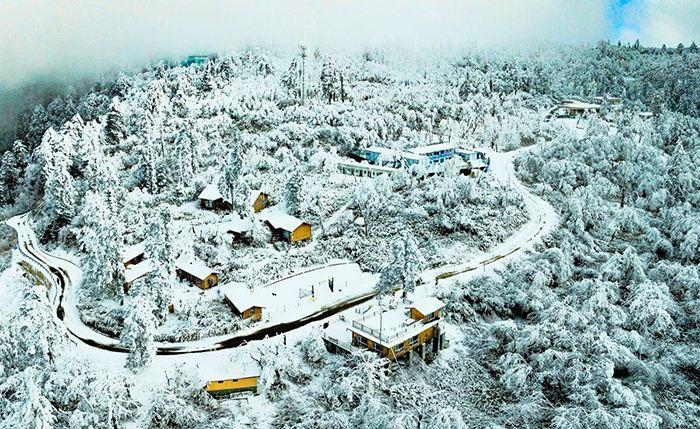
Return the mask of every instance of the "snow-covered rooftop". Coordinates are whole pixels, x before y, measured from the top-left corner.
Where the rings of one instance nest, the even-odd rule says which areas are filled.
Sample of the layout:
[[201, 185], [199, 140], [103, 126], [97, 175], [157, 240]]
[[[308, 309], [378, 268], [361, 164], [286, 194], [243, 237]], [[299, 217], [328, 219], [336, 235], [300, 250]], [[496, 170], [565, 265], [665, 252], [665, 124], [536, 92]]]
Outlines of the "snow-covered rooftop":
[[125, 263], [129, 261], [144, 253], [145, 249], [145, 242], [143, 241], [127, 247], [123, 249], [121, 254], [122, 260]]
[[373, 341], [381, 344], [386, 347], [392, 347], [397, 344], [410, 338], [438, 323], [439, 318], [425, 324], [423, 321], [417, 321], [409, 317], [409, 313], [403, 308], [397, 308], [395, 309], [386, 309], [373, 311], [366, 315], [353, 321], [348, 327], [349, 330]]
[[445, 305], [442, 301], [437, 298], [433, 297], [424, 297], [416, 299], [412, 304], [411, 307], [415, 309], [422, 314], [425, 315], [432, 313], [444, 307]]
[[300, 219], [290, 215], [277, 211], [270, 211], [265, 213], [260, 216], [260, 219], [268, 222], [276, 229], [281, 229], [287, 231], [292, 232], [300, 226], [305, 223], [305, 222]]
[[265, 307], [264, 300], [255, 293], [246, 288], [245, 285], [237, 283], [228, 283], [220, 287], [221, 291], [228, 300], [241, 312], [242, 312], [253, 307]]
[[399, 150], [376, 146], [371, 146], [366, 148], [366, 151], [382, 154], [389, 155], [394, 155], [399, 154], [402, 152]]
[[252, 222], [248, 221], [236, 216], [237, 217], [231, 217], [230, 219], [223, 222], [219, 225], [219, 231], [223, 233], [233, 232], [237, 233], [241, 233], [249, 231], [253, 227]]
[[432, 153], [449, 150], [457, 150], [457, 145], [450, 143], [440, 143], [424, 146], [422, 146], [407, 150], [410, 152], [417, 155], [426, 155]]
[[583, 102], [575, 100], [567, 100], [562, 102], [562, 107], [577, 110], [597, 110], [601, 108], [600, 104], [596, 104]]
[[144, 276], [153, 270], [153, 266], [151, 260], [146, 259], [135, 265], [132, 265], [127, 268], [124, 273], [126, 283], [131, 283], [136, 280]]
[[206, 383], [212, 381], [219, 381], [252, 377], [259, 377], [261, 373], [260, 367], [251, 359], [240, 359], [235, 362], [227, 361], [218, 363], [209, 361], [197, 365], [199, 378], [202, 383]]
[[176, 267], [181, 270], [186, 272], [201, 280], [205, 279], [207, 277], [215, 272], [214, 270], [208, 267], [203, 263], [193, 258], [187, 257], [181, 257], [176, 260]]
[[224, 199], [220, 192], [216, 184], [213, 183], [206, 186], [199, 195], [198, 199], [214, 201], [218, 199]]
[[360, 163], [353, 161], [337, 161], [337, 165], [353, 167], [362, 168], [369, 170], [378, 171], [389, 173], [399, 171], [399, 169], [391, 167], [376, 165], [365, 163]]

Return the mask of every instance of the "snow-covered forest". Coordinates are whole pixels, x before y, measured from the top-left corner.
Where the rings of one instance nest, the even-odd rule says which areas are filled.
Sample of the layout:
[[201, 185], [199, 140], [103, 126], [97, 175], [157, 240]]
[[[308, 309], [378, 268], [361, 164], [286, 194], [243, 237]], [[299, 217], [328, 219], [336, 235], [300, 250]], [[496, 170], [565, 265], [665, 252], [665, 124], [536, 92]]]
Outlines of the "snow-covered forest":
[[[377, 48], [355, 56], [303, 45], [290, 54], [258, 46], [190, 61], [165, 61], [105, 76], [81, 95], [70, 86], [59, 96], [19, 115], [13, 142], [0, 160], [0, 215], [6, 220], [28, 212], [23, 224], [0, 228], [0, 428], [202, 428], [206, 427], [343, 428], [700, 428], [700, 170], [700, 53], [696, 45], [658, 48], [602, 42], [594, 46], [406, 54]], [[408, 296], [420, 287], [443, 302], [449, 347], [429, 359], [396, 363], [366, 349], [349, 354], [329, 353], [322, 337], [329, 318], [307, 321], [309, 316], [372, 289], [380, 304]], [[448, 161], [429, 171], [421, 163], [369, 178], [339, 173], [337, 162], [355, 162], [360, 151], [377, 146], [400, 155], [436, 143], [490, 155], [490, 168], [460, 175]], [[256, 293], [320, 267], [331, 271], [340, 263], [352, 263], [377, 283], [357, 286], [339, 270], [327, 302], [316, 289], [280, 306], [274, 297], [263, 304], [261, 320], [231, 310], [224, 285]], [[208, 395], [198, 371], [215, 362], [233, 367], [252, 360], [260, 371], [256, 395], [243, 399]], [[274, 331], [241, 344], [178, 355], [178, 343], [209, 345], [208, 340], [250, 333], [276, 320], [302, 322], [292, 331]], [[274, 221], [288, 215], [310, 226], [309, 240], [281, 239]], [[194, 287], [182, 274], [183, 259], [217, 273], [212, 289]], [[553, 112], [567, 99], [587, 101], [603, 98], [597, 111], [562, 119]], [[134, 280], [123, 253], [140, 242], [149, 268]], [[215, 189], [226, 208], [210, 211], [201, 202], [203, 189]], [[546, 218], [534, 209], [532, 198], [543, 198], [557, 215]], [[263, 192], [270, 203], [264, 210], [254, 209], [248, 197]], [[51, 256], [73, 265], [82, 278], [49, 263]], [[559, 219], [543, 237], [536, 237], [547, 219]], [[37, 244], [16, 238], [29, 230], [36, 234]], [[231, 225], [249, 225], [232, 235]], [[512, 242], [513, 251], [497, 253]]]

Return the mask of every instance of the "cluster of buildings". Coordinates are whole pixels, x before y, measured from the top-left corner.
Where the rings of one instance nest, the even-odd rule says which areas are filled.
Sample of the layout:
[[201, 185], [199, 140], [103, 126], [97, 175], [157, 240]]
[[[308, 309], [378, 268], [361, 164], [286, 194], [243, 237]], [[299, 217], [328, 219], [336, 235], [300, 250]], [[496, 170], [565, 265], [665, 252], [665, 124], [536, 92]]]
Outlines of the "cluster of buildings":
[[[189, 283], [202, 289], [207, 289], [214, 286], [218, 283], [218, 275], [215, 270], [210, 268], [195, 258], [182, 256], [176, 260], [175, 265], [176, 273], [179, 278]], [[127, 247], [122, 252], [122, 262], [125, 267], [125, 280], [124, 289], [127, 294], [133, 282], [145, 276], [154, 270], [154, 266], [151, 260], [145, 258], [145, 243], [143, 241]]]
[[[552, 115], [561, 118], [578, 118], [590, 114], [594, 114], [599, 115], [604, 105], [614, 112], [618, 112], [622, 110], [622, 101], [619, 97], [605, 96], [599, 96], [588, 99], [588, 101], [584, 101], [573, 99], [562, 99], [556, 107], [552, 110]], [[638, 114], [642, 119], [646, 119], [654, 115], [650, 112], [639, 112]]]
[[[303, 242], [311, 239], [312, 235], [311, 225], [296, 217], [275, 210], [264, 210], [271, 205], [269, 195], [259, 190], [251, 190], [248, 199], [248, 203], [255, 213], [259, 213], [258, 220], [264, 222], [270, 229], [274, 239], [287, 241], [291, 243]], [[207, 210], [217, 210], [228, 211], [232, 209], [232, 203], [222, 196], [216, 184], [209, 184], [198, 196], [200, 207]], [[223, 228], [235, 239], [244, 240], [246, 235], [252, 228], [252, 224], [241, 220], [230, 220], [221, 224], [219, 228]]]
[[449, 345], [441, 328], [442, 314], [445, 304], [433, 296], [408, 300], [404, 300], [387, 308], [380, 306], [358, 306], [328, 324], [323, 330], [323, 339], [329, 351], [350, 353], [357, 349], [368, 349], [376, 352], [390, 360], [405, 358], [410, 362], [416, 357], [424, 359], [431, 354], [435, 355]]
[[435, 167], [450, 161], [451, 166], [463, 174], [472, 174], [477, 171], [488, 171], [490, 164], [490, 159], [483, 151], [463, 149], [452, 143], [441, 143], [404, 150], [395, 150], [377, 146], [372, 146], [357, 150], [351, 154], [356, 161], [338, 161], [337, 166], [338, 171], [344, 174], [361, 177], [374, 177], [381, 174], [387, 174], [416, 165], [424, 166], [429, 174], [434, 174], [439, 170]]

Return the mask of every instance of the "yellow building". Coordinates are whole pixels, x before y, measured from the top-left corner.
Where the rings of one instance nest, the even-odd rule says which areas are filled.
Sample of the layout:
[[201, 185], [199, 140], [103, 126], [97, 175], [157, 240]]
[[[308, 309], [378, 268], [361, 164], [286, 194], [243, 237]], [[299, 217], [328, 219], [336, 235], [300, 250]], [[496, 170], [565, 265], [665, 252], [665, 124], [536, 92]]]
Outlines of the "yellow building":
[[259, 190], [251, 190], [249, 197], [249, 204], [253, 209], [256, 214], [269, 206], [269, 196], [265, 193]]
[[289, 242], [294, 243], [310, 240], [312, 235], [311, 230], [311, 225], [293, 216], [278, 212], [276, 213], [270, 213], [265, 216], [261, 216], [260, 219], [266, 222], [271, 229], [274, 235]]
[[200, 378], [204, 384], [203, 389], [208, 393], [217, 398], [232, 394], [247, 392], [257, 394], [258, 390], [258, 382], [260, 375], [260, 370], [256, 365], [246, 364], [239, 362], [230, 362], [223, 365], [200, 366]]
[[259, 296], [248, 289], [243, 284], [229, 283], [221, 286], [221, 291], [224, 296], [224, 300], [231, 308], [235, 314], [244, 319], [251, 318], [252, 321], [258, 321], [262, 319], [264, 306]]
[[[423, 359], [430, 353], [436, 354], [447, 346], [440, 326], [441, 314], [444, 304], [439, 299], [432, 297], [416, 299], [407, 305], [389, 309], [377, 308], [366, 312], [352, 320], [343, 319], [352, 335], [349, 342], [340, 338], [342, 334], [336, 326], [327, 331], [336, 333], [325, 342], [334, 349], [341, 348], [346, 349], [354, 347], [363, 348], [375, 351], [388, 359], [393, 360], [406, 356], [412, 360], [415, 353]], [[329, 336], [324, 335], [324, 339]]]
[[179, 277], [203, 289], [207, 289], [218, 284], [218, 276], [215, 271], [195, 259], [182, 257], [176, 261], [176, 272]]

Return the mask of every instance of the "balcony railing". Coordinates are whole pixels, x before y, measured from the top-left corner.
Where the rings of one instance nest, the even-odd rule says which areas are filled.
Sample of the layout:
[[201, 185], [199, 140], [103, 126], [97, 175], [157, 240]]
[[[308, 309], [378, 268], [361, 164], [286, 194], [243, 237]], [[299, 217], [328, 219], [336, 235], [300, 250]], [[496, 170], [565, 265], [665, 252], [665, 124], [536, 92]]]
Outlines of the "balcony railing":
[[[356, 321], [351, 322], [353, 327], [361, 331], [369, 334], [377, 338], [382, 342], [387, 343], [403, 336], [418, 325], [426, 325], [422, 320], [418, 320], [405, 327], [387, 332], [386, 328], [381, 330], [371, 328]], [[435, 318], [426, 323], [431, 323], [440, 320], [440, 316]]]

